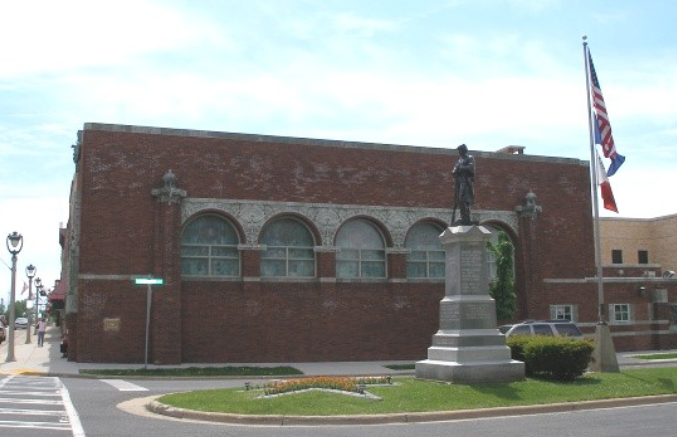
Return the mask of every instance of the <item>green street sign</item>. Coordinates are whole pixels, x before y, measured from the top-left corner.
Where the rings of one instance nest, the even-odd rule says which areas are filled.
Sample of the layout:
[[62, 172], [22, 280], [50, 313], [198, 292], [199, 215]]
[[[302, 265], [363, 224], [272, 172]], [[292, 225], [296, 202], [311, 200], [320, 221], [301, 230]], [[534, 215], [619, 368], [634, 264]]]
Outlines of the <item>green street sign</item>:
[[161, 278], [136, 278], [135, 280], [135, 284], [138, 285], [163, 285], [163, 279]]

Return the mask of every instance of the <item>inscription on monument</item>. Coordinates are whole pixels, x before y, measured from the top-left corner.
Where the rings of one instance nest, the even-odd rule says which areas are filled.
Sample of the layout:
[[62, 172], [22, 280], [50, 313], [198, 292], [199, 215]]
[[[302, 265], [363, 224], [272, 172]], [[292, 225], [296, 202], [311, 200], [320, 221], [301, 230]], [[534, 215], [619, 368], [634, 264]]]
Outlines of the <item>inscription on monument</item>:
[[443, 322], [448, 322], [446, 321], [453, 322], [458, 321], [460, 317], [459, 306], [457, 305], [440, 305], [440, 320]]
[[478, 279], [482, 277], [482, 270], [483, 264], [481, 264], [484, 247], [480, 244], [469, 244], [461, 250], [460, 262], [461, 294], [466, 294], [470, 295], [477, 294], [482, 291], [479, 287], [479, 281]]

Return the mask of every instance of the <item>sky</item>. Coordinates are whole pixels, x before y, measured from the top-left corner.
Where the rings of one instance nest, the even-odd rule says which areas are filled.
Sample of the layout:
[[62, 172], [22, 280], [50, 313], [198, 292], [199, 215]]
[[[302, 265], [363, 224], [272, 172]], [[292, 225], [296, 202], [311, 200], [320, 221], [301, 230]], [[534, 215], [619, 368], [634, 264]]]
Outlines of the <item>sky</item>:
[[[523, 145], [527, 154], [590, 160], [590, 153], [582, 36], [586, 34], [609, 114], [617, 150], [628, 160], [610, 180], [620, 214], [601, 210], [601, 216], [648, 218], [677, 213], [674, 191], [677, 160], [677, 3], [670, 0], [416, 0], [214, 0], [192, 1], [0, 0], [0, 233], [20, 232], [25, 242], [17, 264], [17, 298], [21, 300], [26, 266], [33, 263], [44, 283], [52, 286], [61, 273], [58, 228], [68, 222], [68, 197], [74, 169], [71, 146], [85, 122], [94, 122], [451, 148], [465, 142], [471, 150], [494, 151], [508, 145]], [[7, 300], [11, 284], [9, 251], [0, 250], [0, 298]]]

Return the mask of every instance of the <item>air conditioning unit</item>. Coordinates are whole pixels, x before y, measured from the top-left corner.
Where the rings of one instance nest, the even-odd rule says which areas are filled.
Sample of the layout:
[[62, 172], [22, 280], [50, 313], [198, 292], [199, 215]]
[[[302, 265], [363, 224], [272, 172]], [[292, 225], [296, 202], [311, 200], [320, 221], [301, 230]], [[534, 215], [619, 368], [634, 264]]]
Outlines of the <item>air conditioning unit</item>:
[[675, 277], [675, 271], [670, 270], [666, 270], [666, 271], [662, 273], [664, 274], [661, 276], [665, 279], [670, 279]]

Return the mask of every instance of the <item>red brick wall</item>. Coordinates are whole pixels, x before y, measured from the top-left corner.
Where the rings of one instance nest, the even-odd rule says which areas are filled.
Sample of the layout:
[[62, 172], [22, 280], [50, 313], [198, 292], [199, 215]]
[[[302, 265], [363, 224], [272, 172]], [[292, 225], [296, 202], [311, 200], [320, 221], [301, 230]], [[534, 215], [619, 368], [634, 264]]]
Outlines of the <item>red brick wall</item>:
[[443, 284], [420, 284], [416, 285], [353, 283], [323, 284], [314, 283], [216, 282], [183, 281], [183, 362], [281, 362], [373, 360], [407, 360], [424, 359], [433, 335], [438, 330], [439, 302], [444, 294]]
[[[162, 241], [168, 234], [157, 229], [172, 220], [158, 214], [159, 203], [150, 194], [169, 168], [178, 176], [178, 187], [187, 190], [189, 197], [407, 207], [450, 208], [454, 199], [451, 172], [458, 156], [446, 153], [343, 147], [238, 139], [84, 130], [81, 159], [82, 191], [80, 274], [129, 275], [161, 274], [180, 278], [178, 246]], [[290, 361], [423, 358], [438, 324], [438, 304], [444, 289], [443, 284], [370, 282], [333, 284], [319, 279], [335, 277], [335, 253], [318, 253], [318, 281], [299, 283], [282, 283], [230, 281], [184, 281], [171, 292], [170, 307], [163, 303], [154, 314], [162, 319], [154, 329], [153, 358], [157, 362], [186, 361]], [[530, 238], [537, 243], [535, 252], [524, 253], [517, 263], [518, 284], [526, 284], [525, 267], [539, 278], [579, 278], [594, 275], [594, 262], [587, 168], [572, 160], [550, 160], [479, 153], [477, 157], [476, 210], [513, 211], [531, 188], [544, 209]], [[78, 328], [78, 361], [142, 361], [145, 323], [145, 295], [127, 281], [81, 280]], [[518, 289], [521, 317], [547, 317], [547, 291], [535, 286]], [[259, 276], [260, 254], [252, 249], [241, 253], [243, 277]], [[405, 278], [405, 255], [395, 253], [388, 256], [390, 278]], [[117, 334], [103, 332], [102, 318], [120, 316], [122, 330]], [[158, 247], [164, 260], [158, 263]], [[173, 347], [174, 336], [180, 345]]]

